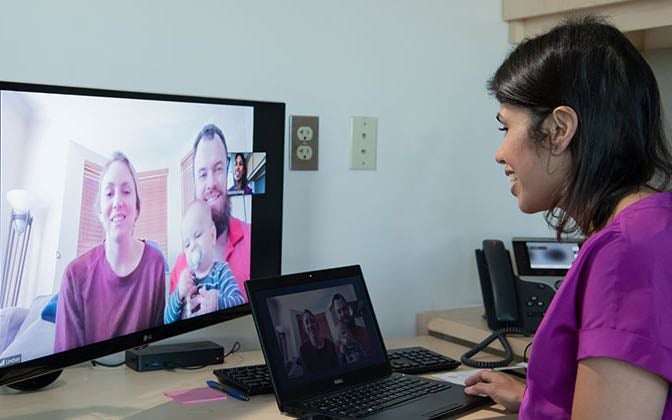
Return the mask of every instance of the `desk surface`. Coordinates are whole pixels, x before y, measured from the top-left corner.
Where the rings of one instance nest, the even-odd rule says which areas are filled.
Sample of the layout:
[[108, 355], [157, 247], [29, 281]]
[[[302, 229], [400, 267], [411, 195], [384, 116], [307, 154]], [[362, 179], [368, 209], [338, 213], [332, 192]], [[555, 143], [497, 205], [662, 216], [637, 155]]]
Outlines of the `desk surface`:
[[[216, 368], [265, 363], [261, 351], [239, 352], [229, 356], [223, 365], [215, 365], [197, 370], [180, 369], [171, 371], [137, 372], [124, 366], [114, 368], [94, 367], [90, 364], [82, 364], [64, 370], [63, 374], [52, 384], [46, 388], [35, 392], [20, 392], [4, 387], [0, 388], [0, 418], [43, 419], [75, 418], [80, 419], [94, 418], [99, 419], [179, 419], [190, 418], [207, 419], [214, 418], [259, 419], [287, 418], [279, 412], [273, 394], [252, 396], [249, 402], [243, 402], [232, 398], [200, 404], [182, 405], [169, 399], [162, 393], [172, 390], [205, 386], [205, 380], [214, 378], [211, 371]], [[456, 344], [428, 336], [386, 340], [388, 348], [420, 345], [457, 359], [467, 349]], [[499, 405], [466, 414], [463, 418], [472, 419], [503, 418], [503, 410]]]

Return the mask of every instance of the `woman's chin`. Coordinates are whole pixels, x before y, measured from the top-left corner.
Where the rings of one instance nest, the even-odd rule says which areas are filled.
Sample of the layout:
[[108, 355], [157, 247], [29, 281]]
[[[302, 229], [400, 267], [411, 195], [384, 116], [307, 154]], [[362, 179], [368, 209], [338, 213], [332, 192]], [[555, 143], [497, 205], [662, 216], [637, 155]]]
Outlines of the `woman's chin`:
[[106, 239], [110, 241], [117, 242], [121, 242], [127, 240], [131, 235], [131, 231], [127, 229], [111, 228], [106, 235]]
[[531, 203], [527, 202], [519, 197], [517, 197], [518, 201], [518, 206], [520, 210], [524, 213], [529, 214], [534, 214], [543, 211], [547, 210], [548, 209], [544, 207], [537, 204], [539, 203]]

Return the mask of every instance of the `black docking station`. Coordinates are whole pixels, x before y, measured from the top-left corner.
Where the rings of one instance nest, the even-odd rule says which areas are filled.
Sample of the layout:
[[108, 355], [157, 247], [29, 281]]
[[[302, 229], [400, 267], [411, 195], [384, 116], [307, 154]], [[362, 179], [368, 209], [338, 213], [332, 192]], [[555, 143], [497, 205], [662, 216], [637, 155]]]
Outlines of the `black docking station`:
[[151, 345], [145, 348], [129, 350], [125, 352], [125, 362], [127, 366], [137, 371], [151, 371], [156, 370], [203, 366], [223, 363], [224, 355], [223, 347], [215, 343], [208, 341], [203, 341], [199, 342], [185, 343], [162, 345]]

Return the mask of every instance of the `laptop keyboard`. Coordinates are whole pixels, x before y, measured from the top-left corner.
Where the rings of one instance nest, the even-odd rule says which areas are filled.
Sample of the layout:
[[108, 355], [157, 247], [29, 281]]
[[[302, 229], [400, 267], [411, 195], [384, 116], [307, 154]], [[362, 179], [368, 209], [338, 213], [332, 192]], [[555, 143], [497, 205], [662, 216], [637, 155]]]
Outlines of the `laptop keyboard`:
[[[387, 350], [393, 372], [412, 374], [418, 374], [456, 369], [461, 364], [455, 360], [422, 347], [421, 346]], [[255, 395], [273, 392], [270, 376], [266, 365], [252, 365], [214, 370], [213, 372], [220, 382], [234, 386], [249, 395]]]
[[333, 394], [307, 401], [305, 405], [310, 409], [323, 413], [327, 413], [340, 416], [363, 417], [406, 402], [428, 394], [442, 391], [451, 388], [451, 384], [426, 381], [417, 377], [402, 375], [396, 375], [380, 381], [361, 385], [340, 393]]

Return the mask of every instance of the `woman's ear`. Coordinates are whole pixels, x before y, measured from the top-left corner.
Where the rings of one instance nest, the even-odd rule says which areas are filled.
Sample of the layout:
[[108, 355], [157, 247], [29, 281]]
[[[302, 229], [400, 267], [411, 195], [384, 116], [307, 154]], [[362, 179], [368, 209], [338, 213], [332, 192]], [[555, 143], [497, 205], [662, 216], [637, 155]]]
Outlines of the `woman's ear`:
[[549, 116], [546, 122], [550, 125], [547, 128], [550, 134], [551, 151], [553, 155], [558, 155], [563, 153], [569, 146], [578, 127], [578, 117], [575, 111], [571, 107], [563, 105], [555, 108]]

